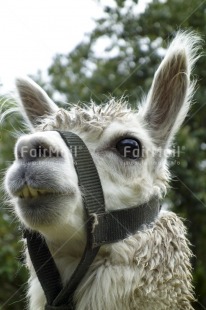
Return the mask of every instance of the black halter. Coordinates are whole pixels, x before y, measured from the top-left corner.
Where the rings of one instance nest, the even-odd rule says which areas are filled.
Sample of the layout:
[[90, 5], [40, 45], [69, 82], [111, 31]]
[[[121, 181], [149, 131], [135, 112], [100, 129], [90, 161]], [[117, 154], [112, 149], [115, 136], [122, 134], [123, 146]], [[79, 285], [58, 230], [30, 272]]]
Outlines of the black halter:
[[140, 229], [143, 224], [149, 224], [154, 221], [158, 214], [160, 209], [158, 199], [154, 197], [148, 202], [128, 209], [123, 209], [106, 212], [105, 208], [104, 197], [101, 184], [97, 170], [89, 151], [83, 141], [76, 134], [69, 132], [58, 131], [64, 141], [71, 151], [79, 181], [79, 185], [83, 193], [83, 197], [85, 216], [85, 227], [87, 235], [87, 241], [85, 249], [79, 264], [73, 273], [68, 283], [63, 287], [59, 273], [45, 241], [39, 233], [35, 232], [25, 231], [25, 237], [27, 240], [27, 244], [30, 257], [38, 278], [44, 291], [47, 302], [44, 310], [70, 310], [75, 309], [73, 298], [75, 291], [91, 265], [96, 256], [101, 245], [117, 242], [126, 238], [130, 235], [134, 234]]

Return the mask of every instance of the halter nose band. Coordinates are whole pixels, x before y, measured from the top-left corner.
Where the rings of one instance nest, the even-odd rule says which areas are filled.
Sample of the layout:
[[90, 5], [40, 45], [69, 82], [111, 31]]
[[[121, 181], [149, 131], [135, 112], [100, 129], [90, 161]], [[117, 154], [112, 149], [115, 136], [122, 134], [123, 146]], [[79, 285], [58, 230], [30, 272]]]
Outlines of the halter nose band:
[[79, 136], [71, 132], [57, 131], [70, 150], [72, 154], [76, 171], [78, 177], [79, 185], [83, 194], [82, 196], [85, 215], [85, 229], [87, 236], [87, 240], [85, 249], [79, 264], [73, 273], [67, 285], [63, 288], [60, 280], [60, 276], [53, 259], [50, 253], [45, 240], [39, 243], [40, 234], [27, 231], [25, 235], [27, 242], [29, 253], [31, 259], [37, 275], [45, 294], [47, 300], [47, 304], [44, 310], [69, 310], [76, 309], [72, 299], [79, 284], [91, 265], [102, 245], [117, 242], [124, 239], [140, 230], [143, 224], [149, 224], [154, 221], [160, 210], [158, 198], [154, 197], [148, 202], [131, 208], [109, 211], [105, 210], [104, 196], [100, 180], [97, 169], [88, 148]]
[[91, 155], [87, 147], [83, 141], [79, 136], [75, 134], [70, 132], [66, 132], [58, 131], [64, 141], [70, 150], [72, 154], [76, 171], [78, 176], [79, 184], [84, 194], [83, 199], [85, 210], [90, 217], [94, 212], [99, 214], [105, 212], [105, 207], [104, 196], [98, 172]]

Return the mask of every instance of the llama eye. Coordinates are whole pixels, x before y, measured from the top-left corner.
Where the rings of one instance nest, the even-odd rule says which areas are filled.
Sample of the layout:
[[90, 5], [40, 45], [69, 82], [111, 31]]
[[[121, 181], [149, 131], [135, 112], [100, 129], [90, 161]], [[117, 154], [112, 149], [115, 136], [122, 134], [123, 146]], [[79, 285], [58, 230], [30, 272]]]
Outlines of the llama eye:
[[126, 158], [135, 159], [137, 159], [141, 157], [141, 145], [139, 141], [131, 138], [126, 138], [121, 140], [116, 144], [116, 148], [120, 155], [121, 155]]

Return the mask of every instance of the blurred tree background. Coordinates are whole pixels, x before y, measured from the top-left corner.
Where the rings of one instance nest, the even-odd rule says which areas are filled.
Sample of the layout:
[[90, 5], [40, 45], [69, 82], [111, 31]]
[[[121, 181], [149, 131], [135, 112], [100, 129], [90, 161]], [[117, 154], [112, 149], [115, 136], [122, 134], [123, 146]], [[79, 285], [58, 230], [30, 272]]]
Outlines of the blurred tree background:
[[[19, 241], [21, 237], [21, 234], [19, 230], [18, 223], [12, 213], [8, 211], [9, 207], [8, 203], [5, 203], [6, 198], [3, 192], [3, 188], [0, 186], [0, 264], [0, 281], [1, 285], [0, 294], [0, 310], [9, 309], [22, 310], [22, 305], [25, 304], [25, 291], [26, 285], [22, 285], [26, 282], [27, 276], [26, 271], [22, 265], [22, 245]], [[6, 117], [4, 123], [0, 124], [0, 179], [3, 180], [4, 172], [7, 167], [13, 162], [13, 151], [16, 132], [21, 129], [21, 123], [19, 118], [10, 118]], [[4, 98], [0, 98], [1, 106], [6, 108], [6, 106], [11, 104]]]
[[[96, 21], [96, 27], [92, 33], [86, 35], [82, 43], [67, 55], [56, 55], [48, 71], [50, 83], [46, 84], [41, 77], [41, 72], [33, 78], [41, 84], [54, 100], [61, 102], [87, 102], [93, 100], [98, 103], [106, 101], [109, 95], [118, 97], [126, 95], [131, 105], [135, 106], [149, 89], [155, 71], [164, 53], [166, 47], [179, 29], [197, 31], [203, 38], [206, 31], [206, 1], [196, 0], [154, 0], [149, 3], [143, 13], [138, 13], [136, 0], [115, 0], [106, 6], [102, 0], [103, 16]], [[194, 273], [194, 284], [197, 301], [193, 306], [197, 310], [206, 308], [206, 256], [205, 252], [206, 242], [206, 172], [206, 137], [205, 133], [206, 97], [206, 90], [204, 83], [206, 76], [205, 56], [198, 60], [193, 77], [198, 79], [198, 86], [195, 96], [195, 102], [176, 140], [176, 146], [180, 146], [180, 157], [177, 153], [176, 158], [171, 158], [171, 167], [173, 174], [171, 189], [167, 196], [167, 202], [176, 213], [185, 218], [194, 255], [193, 261]], [[21, 309], [25, 302], [23, 295], [25, 286], [21, 287], [26, 278], [26, 272], [21, 266], [20, 259], [21, 247], [18, 243], [19, 233], [17, 227], [13, 222], [13, 217], [5, 209], [1, 207], [0, 228], [1, 245], [0, 256], [0, 280], [1, 284], [0, 299], [3, 309]], [[14, 140], [10, 138], [14, 128], [20, 128], [20, 121], [8, 118], [1, 126], [0, 152], [0, 168], [5, 169], [12, 159], [12, 152]], [[4, 201], [2, 192], [0, 200]], [[206, 44], [203, 42], [203, 52]], [[12, 298], [5, 304], [8, 298]]]

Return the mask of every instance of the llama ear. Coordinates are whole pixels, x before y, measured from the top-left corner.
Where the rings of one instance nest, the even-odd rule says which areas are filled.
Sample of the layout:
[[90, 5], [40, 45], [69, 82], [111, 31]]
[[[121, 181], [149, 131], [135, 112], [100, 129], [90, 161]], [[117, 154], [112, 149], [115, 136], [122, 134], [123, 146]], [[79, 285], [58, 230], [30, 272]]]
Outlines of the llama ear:
[[33, 128], [36, 123], [37, 123], [38, 117], [42, 117], [43, 115], [47, 115], [56, 112], [58, 109], [57, 105], [50, 99], [44, 90], [33, 81], [31, 79], [27, 78], [19, 78], [17, 79], [16, 80], [16, 85], [20, 98], [23, 108], [23, 113], [25, 114], [26, 118], [26, 119]]
[[143, 115], [151, 131], [155, 143], [159, 146], [166, 147], [174, 136], [187, 115], [188, 110], [195, 83], [190, 81], [190, 75], [192, 67], [197, 58], [197, 44], [201, 40], [193, 33], [186, 33], [178, 33], [168, 50], [165, 57], [159, 67], [155, 74], [152, 86], [147, 98], [146, 104], [143, 108]]

